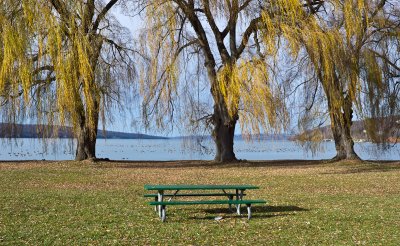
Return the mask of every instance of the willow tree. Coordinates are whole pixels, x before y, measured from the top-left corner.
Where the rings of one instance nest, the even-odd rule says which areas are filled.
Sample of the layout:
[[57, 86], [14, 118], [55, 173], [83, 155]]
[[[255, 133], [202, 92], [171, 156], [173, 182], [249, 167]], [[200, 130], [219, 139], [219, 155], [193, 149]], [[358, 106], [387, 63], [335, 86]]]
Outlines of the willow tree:
[[275, 20], [280, 19], [279, 23], [295, 24], [298, 13], [289, 11], [299, 10], [293, 5], [303, 7], [300, 11], [310, 13], [309, 9], [313, 9], [322, 2], [318, 1], [281, 0], [277, 1], [236, 0], [224, 1], [194, 0], [176, 0], [160, 1], [145, 1], [146, 11], [146, 22], [147, 31], [143, 37], [150, 60], [145, 68], [147, 73], [143, 82], [145, 94], [145, 106], [149, 104], [150, 112], [159, 112], [162, 116], [171, 112], [173, 108], [167, 106], [160, 110], [152, 110], [157, 106], [170, 104], [171, 96], [179, 86], [182, 64], [190, 63], [183, 54], [197, 54], [204, 63], [204, 68], [207, 74], [211, 94], [214, 103], [212, 115], [209, 119], [213, 126], [212, 135], [216, 145], [216, 153], [215, 160], [222, 162], [236, 160], [233, 146], [235, 129], [238, 120], [242, 128], [242, 132], [257, 133], [282, 126], [277, 123], [278, 115], [285, 119], [285, 114], [278, 113], [283, 107], [282, 100], [270, 72], [270, 68], [278, 49], [276, 33], [269, 32], [270, 28], [276, 24]]
[[[111, 98], [118, 97], [121, 83], [125, 82], [133, 76], [132, 61], [129, 56], [128, 33], [109, 12], [118, 4], [119, 0], [111, 0], [107, 2], [91, 0], [87, 1], [61, 0], [41, 1], [21, 0], [17, 1], [21, 6], [25, 22], [33, 39], [29, 44], [22, 43], [22, 49], [15, 47], [19, 42], [9, 43], [5, 49], [14, 51], [4, 55], [1, 82], [9, 81], [16, 87], [22, 88], [27, 96], [26, 100], [34, 101], [36, 105], [47, 106], [43, 110], [46, 114], [46, 119], [55, 119], [62, 125], [71, 125], [77, 141], [76, 160], [95, 158], [95, 149], [97, 132], [100, 116], [104, 116], [105, 108], [109, 103]], [[25, 42], [26, 37], [18, 37], [17, 32], [10, 32], [9, 37], [15, 37], [21, 42]], [[17, 70], [19, 74], [11, 82], [8, 71]], [[44, 96], [49, 94], [54, 100], [54, 104], [42, 100]], [[14, 61], [20, 61], [23, 66], [15, 67]], [[44, 115], [38, 114], [39, 118]]]
[[382, 145], [388, 147], [388, 142], [398, 142], [400, 134], [400, 82], [398, 79], [400, 76], [400, 66], [398, 62], [400, 58], [400, 4], [388, 1], [386, 8], [384, 9], [384, 13], [380, 15], [380, 25], [370, 42], [376, 44], [372, 47], [368, 47], [368, 61], [362, 69], [361, 76], [363, 82], [362, 87], [363, 93], [360, 94], [359, 100], [362, 106], [359, 110], [361, 117], [365, 119], [365, 132], [371, 141]]
[[[377, 85], [382, 82], [384, 74], [373, 53], [377, 45], [375, 38], [380, 31], [385, 25], [387, 18], [385, 8], [390, 2], [386, 0], [377, 1], [363, 0], [331, 0], [324, 2], [325, 12], [309, 17], [307, 21], [300, 24], [295, 28], [288, 30], [285, 34], [292, 44], [299, 47], [303, 47], [310, 61], [311, 72], [315, 73], [315, 77], [322, 86], [326, 98], [337, 155], [334, 159], [338, 160], [347, 159], [360, 159], [354, 150], [354, 142], [350, 132], [352, 124], [355, 107], [362, 108], [360, 97], [362, 86], [365, 81]], [[366, 72], [369, 76], [363, 76]]]

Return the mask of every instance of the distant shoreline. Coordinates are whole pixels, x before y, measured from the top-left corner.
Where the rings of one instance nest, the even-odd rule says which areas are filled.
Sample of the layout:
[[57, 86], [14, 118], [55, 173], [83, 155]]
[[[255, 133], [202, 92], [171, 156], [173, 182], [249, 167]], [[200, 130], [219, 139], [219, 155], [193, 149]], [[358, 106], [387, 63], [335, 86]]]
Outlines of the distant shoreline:
[[[74, 137], [73, 132], [71, 127], [50, 126], [46, 125], [26, 124], [16, 124], [0, 123], [0, 138], [29, 138], [36, 139], [73, 139]], [[139, 133], [129, 133], [114, 131], [105, 131], [98, 129], [97, 139], [170, 139], [167, 137], [150, 135]]]
[[[32, 124], [18, 124], [0, 123], [0, 138], [12, 138], [51, 139], [74, 139], [72, 128], [70, 127], [53, 126]], [[103, 131], [102, 129], [98, 129], [97, 139], [153, 139], [157, 140], [168, 139], [208, 139], [212, 140], [212, 137], [207, 135], [179, 136], [170, 137], [151, 135], [139, 133], [130, 133], [115, 131]], [[251, 138], [255, 140], [291, 140], [294, 135], [286, 134], [263, 134], [251, 136]], [[235, 136], [235, 139], [246, 139], [250, 136], [245, 136], [240, 134]]]

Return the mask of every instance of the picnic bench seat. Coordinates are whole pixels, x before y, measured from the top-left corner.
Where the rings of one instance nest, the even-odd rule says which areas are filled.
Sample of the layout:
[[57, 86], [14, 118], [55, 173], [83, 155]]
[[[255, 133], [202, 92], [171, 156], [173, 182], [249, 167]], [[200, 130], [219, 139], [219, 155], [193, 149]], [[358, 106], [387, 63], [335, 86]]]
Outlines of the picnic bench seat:
[[244, 204], [247, 206], [248, 218], [250, 220], [252, 215], [251, 210], [251, 205], [254, 204], [263, 204], [267, 202], [264, 200], [209, 200], [187, 201], [178, 201], [174, 200], [176, 201], [159, 201], [149, 202], [150, 205], [161, 206], [160, 216], [163, 223], [166, 219], [166, 206], [175, 205], [198, 205], [202, 204], [209, 205], [219, 204], [238, 205]]
[[[238, 194], [232, 193], [183, 193], [177, 194], [179, 193], [175, 193], [173, 194], [163, 194], [164, 197], [168, 197], [171, 199], [177, 197], [204, 197], [208, 196], [213, 197], [228, 197], [229, 200], [231, 200]], [[154, 198], [155, 201], [158, 201], [158, 194], [145, 194], [144, 197], [149, 198]], [[155, 206], [155, 211], [157, 211], [157, 209], [158, 205]], [[229, 208], [231, 209], [231, 205], [233, 204], [229, 204]], [[246, 194], [242, 194], [242, 196], [246, 196]]]

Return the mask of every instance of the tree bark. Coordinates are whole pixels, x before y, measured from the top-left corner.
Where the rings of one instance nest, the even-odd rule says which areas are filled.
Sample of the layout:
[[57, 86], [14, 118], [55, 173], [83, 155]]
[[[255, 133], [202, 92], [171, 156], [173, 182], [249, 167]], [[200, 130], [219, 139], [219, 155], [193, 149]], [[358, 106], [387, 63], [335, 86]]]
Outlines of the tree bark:
[[[80, 114], [79, 129], [77, 129], [77, 146], [75, 160], [77, 161], [81, 161], [89, 159], [96, 159], [96, 147], [97, 133], [99, 117], [99, 95], [96, 95], [96, 92], [93, 92], [92, 97], [93, 95], [93, 106], [92, 110], [86, 109], [86, 113], [84, 110], [80, 110]], [[83, 108], [83, 105], [80, 106]]]
[[331, 127], [335, 143], [335, 147], [338, 154], [332, 159], [337, 161], [342, 160], [360, 160], [359, 156], [358, 156], [354, 150], [354, 143], [353, 139], [351, 135], [351, 131], [353, 112], [351, 99], [347, 95], [344, 99], [344, 102], [342, 106], [343, 111], [339, 112], [331, 112], [333, 107], [329, 106], [331, 121]]
[[[214, 127], [213, 131], [212, 136], [216, 145], [216, 150], [215, 161], [220, 162], [228, 162], [237, 161], [234, 151], [234, 137], [235, 129], [237, 118], [230, 119], [222, 116], [224, 115], [220, 113], [218, 109], [214, 109], [213, 119]], [[214, 107], [217, 108], [219, 107]]]
[[216, 72], [213, 66], [207, 66], [208, 71], [208, 75], [211, 82], [211, 93], [213, 97], [214, 101], [214, 110], [212, 118], [212, 122], [214, 127], [212, 134], [213, 139], [216, 145], [216, 154], [214, 160], [218, 162], [228, 162], [237, 161], [234, 151], [234, 138], [235, 128], [238, 118], [238, 113], [236, 113], [232, 116], [229, 115], [227, 106], [223, 97], [217, 84], [217, 79]]
[[[91, 100], [93, 104], [92, 107], [94, 108], [89, 108], [89, 105], [81, 105], [80, 115], [80, 119], [79, 128], [77, 132], [77, 146], [75, 160], [80, 161], [90, 159], [96, 159], [96, 146], [98, 123], [99, 119], [100, 101], [100, 97], [101, 97], [97, 88], [96, 82], [94, 77], [89, 86]], [[100, 53], [102, 46], [102, 40], [97, 36], [91, 36], [90, 40], [92, 44], [92, 52], [90, 55], [90, 61], [93, 74], [95, 75], [98, 61]], [[82, 109], [86, 106], [86, 110]]]
[[85, 125], [79, 127], [77, 134], [77, 146], [75, 160], [77, 161], [81, 161], [91, 159], [96, 159], [96, 154], [95, 156], [96, 150], [96, 144], [97, 130], [95, 134]]

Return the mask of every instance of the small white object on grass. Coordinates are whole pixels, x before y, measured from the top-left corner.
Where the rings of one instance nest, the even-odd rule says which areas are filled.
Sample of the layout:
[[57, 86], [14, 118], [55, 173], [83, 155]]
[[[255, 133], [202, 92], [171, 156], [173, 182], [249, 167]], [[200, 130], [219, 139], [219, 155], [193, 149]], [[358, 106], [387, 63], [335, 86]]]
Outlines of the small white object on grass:
[[214, 218], [216, 219], [214, 220], [219, 221], [223, 219], [223, 217], [221, 216], [219, 216]]

